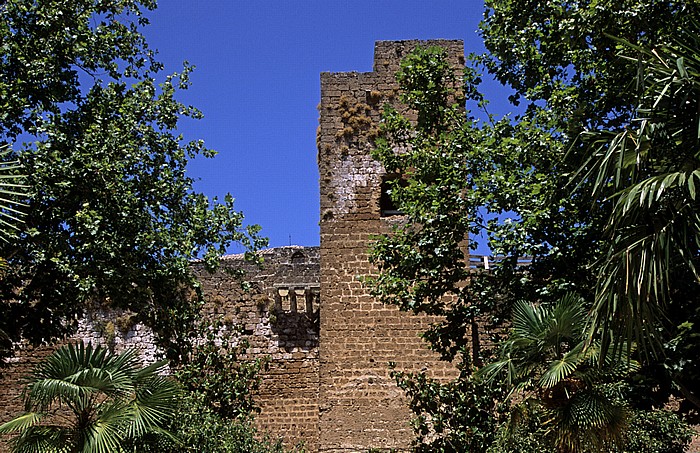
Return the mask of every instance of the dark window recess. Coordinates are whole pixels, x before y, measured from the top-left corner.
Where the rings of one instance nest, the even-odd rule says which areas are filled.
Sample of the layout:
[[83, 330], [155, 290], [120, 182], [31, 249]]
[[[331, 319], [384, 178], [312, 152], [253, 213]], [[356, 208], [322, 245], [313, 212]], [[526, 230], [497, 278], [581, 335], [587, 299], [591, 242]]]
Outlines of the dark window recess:
[[297, 264], [306, 262], [305, 261], [305, 257], [303, 253], [297, 251], [292, 254], [291, 258], [291, 262]]
[[391, 195], [391, 191], [398, 185], [402, 187], [406, 187], [408, 183], [397, 175], [387, 175], [382, 179], [380, 201], [380, 212], [382, 217], [401, 215], [405, 214], [399, 209], [392, 199]]

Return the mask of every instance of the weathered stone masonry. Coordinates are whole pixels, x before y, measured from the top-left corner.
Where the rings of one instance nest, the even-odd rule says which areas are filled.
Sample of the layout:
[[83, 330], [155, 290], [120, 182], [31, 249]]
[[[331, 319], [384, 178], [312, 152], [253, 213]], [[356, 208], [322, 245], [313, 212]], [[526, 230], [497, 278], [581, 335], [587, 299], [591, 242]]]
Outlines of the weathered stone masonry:
[[[319, 249], [315, 247], [293, 247], [266, 250], [261, 253], [264, 263], [262, 269], [245, 261], [241, 255], [226, 257], [222, 260], [222, 268], [213, 276], [199, 269], [199, 279], [208, 302], [206, 308], [209, 316], [221, 316], [241, 327], [250, 345], [248, 351], [249, 357], [269, 357], [270, 361], [256, 400], [261, 409], [257, 422], [261, 429], [283, 437], [290, 445], [301, 441], [309, 451], [316, 451], [318, 432], [318, 365], [319, 269]], [[250, 289], [246, 291], [224, 271], [228, 267], [246, 270], [245, 280], [250, 283]]]
[[[387, 232], [402, 217], [383, 214], [380, 205], [384, 170], [370, 155], [384, 103], [397, 105], [398, 87], [394, 79], [401, 59], [419, 44], [444, 46], [455, 70], [460, 72], [464, 62], [462, 41], [420, 41], [377, 42], [373, 73], [322, 73], [321, 82], [320, 123], [318, 133], [318, 161], [320, 174], [321, 218], [321, 247], [286, 247], [262, 251], [265, 265], [261, 270], [237, 256], [223, 257], [222, 270], [210, 276], [194, 263], [207, 300], [207, 316], [221, 316], [241, 327], [250, 344], [249, 357], [270, 356], [269, 368], [263, 375], [263, 383], [256, 397], [261, 411], [256, 421], [261, 429], [283, 437], [290, 446], [301, 440], [308, 452], [365, 452], [371, 448], [407, 450], [411, 441], [410, 415], [402, 392], [389, 376], [388, 362], [395, 362], [398, 369], [408, 371], [427, 370], [432, 377], [451, 378], [456, 370], [438, 360], [418, 336], [433, 319], [408, 315], [375, 301], [358, 277], [376, 272], [368, 260], [368, 249], [374, 235]], [[143, 326], [128, 324], [128, 313], [94, 312], [82, 322], [77, 337], [109, 345], [118, 351], [128, 347], [139, 347], [147, 359], [157, 355], [150, 331]], [[51, 348], [43, 348], [22, 352], [0, 378], [0, 423], [20, 413], [21, 379]], [[228, 267], [243, 268], [251, 287], [247, 292], [223, 270]]]
[[403, 41], [399, 42], [378, 42], [375, 48], [374, 71], [369, 73], [322, 73], [321, 79], [320, 127], [318, 134], [321, 205], [321, 303], [320, 346], [320, 450], [326, 452], [366, 451], [369, 447], [404, 450], [410, 445], [411, 432], [408, 423], [410, 416], [402, 392], [389, 376], [388, 362], [395, 362], [399, 370], [429, 370], [433, 377], [450, 377], [455, 371], [438, 360], [435, 354], [427, 350], [419, 335], [432, 322], [430, 318], [412, 316], [381, 304], [370, 296], [358, 277], [375, 272], [368, 259], [368, 249], [374, 235], [389, 232], [393, 222], [402, 221], [400, 216], [383, 216], [380, 208], [381, 188], [385, 171], [370, 155], [384, 103], [397, 105], [398, 86], [394, 79], [401, 60], [419, 44], [438, 45], [446, 48], [450, 63], [456, 68], [463, 68], [464, 58], [462, 41], [434, 41], [426, 43]]

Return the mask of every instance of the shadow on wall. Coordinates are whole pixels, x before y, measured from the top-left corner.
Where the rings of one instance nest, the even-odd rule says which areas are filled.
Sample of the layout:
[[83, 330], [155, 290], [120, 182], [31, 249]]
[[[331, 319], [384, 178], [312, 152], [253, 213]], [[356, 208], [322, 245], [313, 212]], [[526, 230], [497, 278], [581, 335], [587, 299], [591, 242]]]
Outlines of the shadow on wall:
[[[273, 333], [278, 336], [278, 343], [280, 348], [284, 348], [287, 352], [307, 351], [318, 348], [319, 332], [319, 321], [320, 289], [317, 282], [297, 282], [290, 283], [279, 283], [274, 285], [274, 305], [270, 311], [270, 323]], [[292, 255], [289, 265], [293, 267], [305, 264], [305, 257], [301, 252], [297, 252]]]

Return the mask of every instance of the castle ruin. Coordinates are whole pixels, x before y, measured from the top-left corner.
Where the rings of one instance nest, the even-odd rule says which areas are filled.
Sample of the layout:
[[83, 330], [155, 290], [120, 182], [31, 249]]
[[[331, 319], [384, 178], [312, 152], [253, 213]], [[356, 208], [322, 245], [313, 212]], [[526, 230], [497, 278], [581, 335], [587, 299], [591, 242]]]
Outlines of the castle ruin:
[[[370, 156], [384, 104], [388, 103], [400, 108], [395, 74], [402, 58], [419, 45], [438, 45], [446, 49], [450, 64], [459, 72], [465, 63], [462, 41], [420, 41], [376, 42], [373, 72], [321, 73], [320, 123], [318, 133], [318, 163], [320, 172], [321, 228], [320, 247], [285, 247], [263, 251], [265, 265], [262, 270], [236, 256], [222, 258], [222, 270], [210, 275], [197, 263], [193, 264], [207, 299], [206, 311], [210, 316], [221, 315], [240, 326], [250, 344], [249, 357], [271, 357], [256, 399], [261, 411], [256, 420], [260, 428], [284, 439], [289, 446], [302, 441], [307, 452], [365, 452], [370, 449], [408, 451], [411, 441], [410, 414], [402, 391], [390, 377], [388, 363], [393, 361], [399, 371], [427, 371], [431, 377], [449, 379], [457, 372], [426, 347], [419, 335], [432, 321], [430, 317], [410, 315], [376, 301], [359, 279], [376, 271], [368, 260], [368, 250], [374, 236], [387, 232], [403, 218], [391, 207], [383, 190], [386, 179], [392, 177]], [[21, 413], [21, 378], [52, 349], [38, 348], [21, 351], [0, 377], [0, 424]], [[146, 358], [157, 355], [149, 329], [138, 325], [115, 333], [109, 340], [117, 350], [128, 347], [140, 348]], [[76, 338], [105, 343], [104, 332], [95, 327], [108, 321], [114, 314], [96, 313], [84, 320]], [[246, 292], [225, 271], [225, 267], [243, 268], [252, 288]]]

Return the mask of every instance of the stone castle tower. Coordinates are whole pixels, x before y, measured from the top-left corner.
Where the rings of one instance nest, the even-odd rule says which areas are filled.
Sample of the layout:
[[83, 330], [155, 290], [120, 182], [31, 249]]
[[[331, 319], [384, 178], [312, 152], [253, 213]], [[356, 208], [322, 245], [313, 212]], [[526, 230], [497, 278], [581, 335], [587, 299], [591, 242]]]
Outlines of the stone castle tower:
[[383, 191], [383, 182], [391, 177], [370, 154], [384, 104], [389, 103], [398, 107], [398, 87], [395, 78], [401, 59], [418, 45], [445, 47], [454, 70], [461, 71], [464, 65], [463, 43], [458, 40], [376, 42], [373, 73], [321, 73], [320, 125], [318, 134], [321, 210], [320, 285], [321, 289], [320, 340], [319, 438], [320, 452], [367, 451], [370, 447], [402, 450], [409, 446], [412, 435], [408, 422], [410, 417], [403, 394], [389, 375], [388, 362], [395, 362], [397, 369], [407, 371], [428, 369], [434, 378], [454, 376], [454, 370], [437, 360], [437, 356], [427, 349], [419, 334], [427, 328], [430, 318], [401, 313], [394, 307], [386, 306], [373, 299], [358, 277], [375, 272], [368, 260], [368, 250], [373, 236], [390, 231], [392, 224], [402, 221]]

